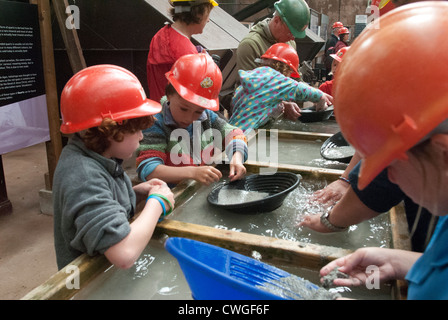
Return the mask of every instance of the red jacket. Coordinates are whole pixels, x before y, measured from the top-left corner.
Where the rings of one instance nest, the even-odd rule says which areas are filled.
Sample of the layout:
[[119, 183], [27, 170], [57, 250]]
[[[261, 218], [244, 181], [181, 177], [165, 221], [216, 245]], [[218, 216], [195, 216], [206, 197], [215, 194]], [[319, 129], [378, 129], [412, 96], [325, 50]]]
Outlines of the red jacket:
[[346, 43], [340, 40], [336, 43], [336, 44], [334, 48], [334, 54], [336, 54], [341, 48], [349, 46]]
[[318, 89], [330, 95], [332, 95], [332, 92], [333, 80], [329, 80], [321, 84]]
[[151, 41], [149, 51], [147, 62], [147, 76], [150, 100], [151, 99], [159, 102], [165, 93], [165, 88], [168, 83], [164, 73], [169, 72], [174, 62], [182, 56], [188, 54], [196, 54], [198, 51], [194, 44], [188, 38], [177, 31], [168, 24], [158, 31]]

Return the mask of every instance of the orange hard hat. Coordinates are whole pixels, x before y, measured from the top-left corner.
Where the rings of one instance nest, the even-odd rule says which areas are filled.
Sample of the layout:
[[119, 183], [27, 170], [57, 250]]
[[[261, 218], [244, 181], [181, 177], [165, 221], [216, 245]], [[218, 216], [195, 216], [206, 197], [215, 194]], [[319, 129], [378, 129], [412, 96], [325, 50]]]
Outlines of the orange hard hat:
[[299, 78], [300, 76], [298, 71], [299, 63], [299, 58], [297, 52], [293, 47], [288, 44], [284, 43], [277, 43], [268, 48], [267, 51], [260, 57], [263, 59], [270, 59], [282, 62], [288, 65], [293, 71], [291, 77]]
[[344, 27], [343, 27], [339, 29], [338, 32], [338, 36], [342, 34], [349, 34], [350, 32], [348, 28]]
[[170, 71], [165, 74], [168, 80], [173, 86], [179, 95], [186, 100], [199, 106], [214, 111], [219, 110], [219, 95], [222, 84], [222, 75], [219, 68], [210, 55], [204, 53], [184, 55], [175, 62]]
[[143, 88], [137, 77], [129, 71], [121, 67], [113, 65], [96, 65], [81, 70], [72, 77], [66, 84], [61, 95], [61, 106], [62, 124], [60, 128], [62, 133], [68, 134], [80, 131], [100, 125], [105, 117], [113, 120], [118, 121], [152, 115], [161, 111], [161, 105], [154, 101], [147, 99]]
[[334, 22], [332, 26], [333, 29], [337, 28], [341, 28], [344, 27], [342, 22]]
[[330, 58], [331, 57], [336, 60], [336, 61], [341, 62], [343, 57], [348, 50], [349, 50], [350, 46], [347, 46], [342, 48], [335, 54], [330, 54]]
[[[395, 159], [406, 159], [406, 152], [420, 141], [442, 122], [448, 118], [448, 82], [444, 81], [446, 74], [444, 66], [448, 65], [448, 43], [445, 38], [448, 27], [448, 2], [428, 1], [410, 4], [393, 10], [376, 20], [361, 33], [354, 42], [339, 66], [333, 90], [335, 115], [345, 139], [360, 153], [362, 161], [358, 185], [362, 190], [384, 169]], [[401, 41], [410, 38], [415, 40], [411, 42]], [[404, 55], [403, 52], [413, 52]]]

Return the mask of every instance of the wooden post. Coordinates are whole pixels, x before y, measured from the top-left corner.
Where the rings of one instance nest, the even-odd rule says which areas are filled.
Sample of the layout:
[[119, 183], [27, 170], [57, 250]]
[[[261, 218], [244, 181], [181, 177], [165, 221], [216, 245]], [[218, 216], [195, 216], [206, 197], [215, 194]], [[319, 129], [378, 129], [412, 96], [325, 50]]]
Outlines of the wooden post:
[[7, 196], [7, 192], [6, 185], [3, 168], [2, 156], [0, 154], [0, 215], [5, 214], [7, 214], [12, 212], [12, 205], [10, 201]]
[[60, 124], [59, 106], [57, 92], [56, 74], [55, 71], [53, 45], [50, 8], [49, 0], [30, 0], [30, 3], [38, 5], [38, 9], [40, 29], [42, 48], [43, 66], [46, 92], [47, 108], [50, 133], [50, 141], [46, 142], [47, 150], [47, 158], [49, 170], [49, 177], [46, 188], [51, 190], [52, 186], [54, 171], [62, 149], [62, 138], [59, 130]]

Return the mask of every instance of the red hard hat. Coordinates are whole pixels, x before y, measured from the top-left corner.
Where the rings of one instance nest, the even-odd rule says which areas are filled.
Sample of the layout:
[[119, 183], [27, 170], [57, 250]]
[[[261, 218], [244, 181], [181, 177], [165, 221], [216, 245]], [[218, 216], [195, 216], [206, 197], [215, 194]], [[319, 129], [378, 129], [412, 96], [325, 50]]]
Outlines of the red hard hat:
[[350, 46], [347, 46], [342, 48], [335, 54], [330, 54], [330, 58], [331, 57], [336, 60], [336, 61], [341, 62], [343, 57], [348, 50], [349, 50]]
[[60, 128], [61, 132], [68, 134], [80, 131], [100, 125], [105, 117], [113, 120], [118, 121], [152, 115], [161, 111], [161, 105], [154, 101], [147, 99], [143, 88], [137, 77], [129, 71], [121, 67], [113, 65], [96, 65], [84, 69], [75, 74], [67, 83], [64, 88], [61, 95], [61, 106], [62, 124]]
[[[442, 122], [448, 118], [448, 82], [443, 80], [446, 76], [445, 67], [448, 63], [446, 32], [448, 28], [448, 3], [444, 1], [426, 1], [411, 4], [394, 9], [375, 21], [360, 34], [351, 46], [338, 68], [333, 90], [335, 115], [345, 139], [357, 150], [362, 159], [358, 185], [361, 189], [368, 185], [373, 179], [395, 159], [405, 159], [407, 151], [418, 143]], [[401, 41], [412, 38], [412, 42]], [[401, 54], [404, 52], [412, 52], [412, 54]]]
[[338, 36], [342, 34], [349, 34], [350, 32], [348, 28], [344, 27], [343, 27], [339, 29], [338, 32]]
[[290, 66], [293, 72], [290, 76], [298, 78], [301, 76], [298, 72], [299, 62], [299, 58], [297, 52], [293, 47], [288, 44], [284, 43], [276, 43], [269, 48], [260, 58], [266, 59], [270, 59], [282, 62]]
[[335, 28], [340, 28], [344, 27], [342, 22], [334, 22], [332, 26], [333, 30]]
[[210, 55], [203, 53], [191, 54], [183, 56], [176, 61], [170, 71], [166, 73], [166, 77], [181, 97], [190, 102], [210, 110], [215, 111], [219, 110], [219, 95], [222, 84], [222, 75], [219, 68]]

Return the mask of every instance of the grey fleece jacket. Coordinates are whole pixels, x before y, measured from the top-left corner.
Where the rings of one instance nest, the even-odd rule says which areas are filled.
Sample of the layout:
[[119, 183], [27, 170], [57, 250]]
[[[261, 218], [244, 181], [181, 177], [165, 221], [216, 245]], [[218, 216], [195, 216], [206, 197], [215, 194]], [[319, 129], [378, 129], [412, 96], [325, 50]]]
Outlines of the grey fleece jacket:
[[121, 160], [108, 159], [86, 148], [79, 136], [74, 135], [63, 149], [54, 174], [53, 189], [54, 221], [54, 239], [58, 268], [61, 269], [83, 253], [91, 255], [102, 254], [109, 248], [119, 242], [129, 234], [130, 230], [129, 218], [133, 215], [136, 202], [136, 196], [132, 188], [132, 182], [121, 166]]

